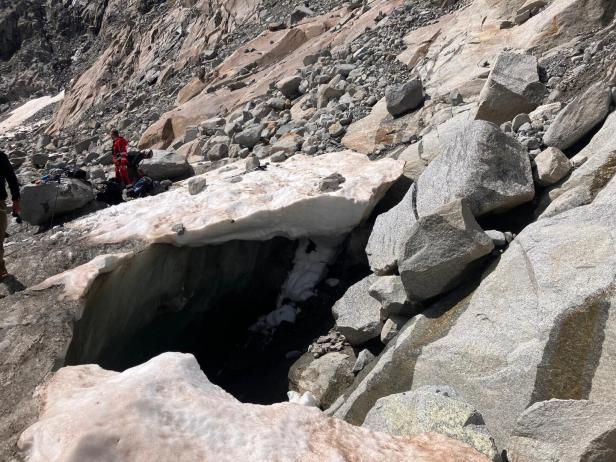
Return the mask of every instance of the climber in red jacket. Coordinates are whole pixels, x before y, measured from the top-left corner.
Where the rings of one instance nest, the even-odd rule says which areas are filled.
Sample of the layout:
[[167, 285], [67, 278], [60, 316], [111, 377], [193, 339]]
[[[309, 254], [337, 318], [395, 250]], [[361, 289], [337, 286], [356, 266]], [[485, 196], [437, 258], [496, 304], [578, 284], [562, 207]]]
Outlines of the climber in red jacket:
[[113, 129], [111, 133], [111, 137], [113, 142], [112, 153], [112, 159], [115, 166], [116, 179], [125, 186], [130, 185], [131, 181], [128, 174], [127, 150], [128, 142], [124, 137], [120, 136], [118, 130]]

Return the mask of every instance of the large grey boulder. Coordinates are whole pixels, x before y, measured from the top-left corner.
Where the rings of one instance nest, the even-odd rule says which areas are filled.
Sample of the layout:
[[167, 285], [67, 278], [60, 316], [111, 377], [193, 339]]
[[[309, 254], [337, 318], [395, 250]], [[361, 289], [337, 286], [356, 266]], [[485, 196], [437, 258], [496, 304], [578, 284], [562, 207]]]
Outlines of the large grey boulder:
[[482, 416], [476, 408], [463, 400], [454, 390], [446, 386], [426, 386], [415, 391], [395, 394], [379, 399], [368, 413], [362, 426], [371, 430], [387, 433], [397, 436], [413, 436], [428, 432], [440, 433], [468, 444], [494, 461], [500, 460], [496, 446], [486, 427]]
[[416, 79], [403, 84], [387, 87], [385, 95], [387, 108], [388, 112], [394, 116], [400, 116], [417, 108], [422, 104], [424, 99], [423, 86], [421, 80]]
[[470, 263], [490, 253], [494, 247], [492, 239], [484, 233], [463, 201], [456, 200], [440, 208], [433, 214], [419, 218], [408, 234], [399, 258], [399, 273], [409, 300], [420, 302], [433, 297], [453, 288], [461, 279]]
[[381, 313], [381, 304], [369, 295], [369, 289], [376, 280], [376, 276], [371, 275], [363, 279], [349, 288], [341, 299], [336, 302], [332, 309], [338, 331], [344, 335], [350, 344], [354, 346], [359, 345], [379, 336], [382, 328]]
[[235, 136], [235, 142], [239, 144], [248, 148], [253, 148], [260, 140], [261, 136], [262, 126], [260, 125], [255, 125], [250, 127], [246, 128]]
[[57, 217], [63, 214], [75, 211], [94, 201], [95, 195], [92, 186], [88, 183], [75, 179], [65, 178], [61, 183], [55, 182], [45, 183], [37, 185], [30, 184], [23, 187], [21, 191], [21, 216], [27, 222], [33, 225], [42, 225], [48, 223], [52, 217]]
[[496, 125], [483, 121], [470, 121], [460, 123], [445, 151], [430, 163], [417, 181], [417, 210], [419, 217], [433, 213], [437, 208], [458, 198], [465, 199], [472, 212], [476, 217], [487, 213], [504, 211], [533, 199], [534, 189], [531, 166], [527, 151], [520, 143], [503, 133]]
[[529, 113], [542, 103], [547, 88], [539, 80], [537, 59], [533, 56], [509, 51], [503, 51], [498, 55], [487, 80], [480, 94], [480, 100], [476, 118], [500, 124], [511, 120], [517, 115], [523, 113]]
[[347, 347], [342, 352], [330, 352], [316, 359], [311, 353], [306, 353], [292, 366], [289, 372], [289, 389], [301, 394], [308, 392], [312, 393], [319, 407], [324, 409], [328, 407], [352, 384], [354, 379], [353, 368], [357, 359], [352, 349]]
[[383, 275], [392, 274], [397, 268], [398, 260], [404, 241], [406, 233], [413, 225], [416, 221], [415, 202], [416, 188], [414, 184], [409, 190], [400, 203], [399, 203], [387, 212], [378, 216], [376, 220], [366, 248], [366, 252], [371, 268], [376, 274]]
[[185, 158], [173, 151], [157, 150], [153, 150], [151, 158], [142, 160], [140, 168], [146, 176], [158, 181], [183, 179], [191, 176], [194, 172], [192, 168]]
[[616, 406], [612, 403], [601, 403], [584, 400], [553, 400], [537, 402], [527, 409], [519, 418], [512, 435], [511, 444], [508, 454], [511, 461], [522, 462], [562, 462], [603, 461], [607, 462], [616, 460]]
[[365, 376], [354, 385], [336, 415], [353, 423], [361, 423], [378, 398], [436, 383], [449, 384], [480, 410], [499, 447], [506, 448], [518, 417], [531, 404], [553, 398], [570, 399], [588, 399], [600, 402], [613, 402], [616, 398], [613, 378], [616, 374], [616, 363], [613, 359], [616, 346], [616, 243], [614, 236], [616, 224], [616, 179], [591, 204], [565, 212], [555, 217], [540, 220], [526, 227], [509, 246], [496, 266], [486, 273], [478, 288], [471, 294], [463, 292], [451, 294], [411, 320], [388, 346]]
[[549, 127], [543, 138], [544, 145], [555, 147], [562, 150], [569, 148], [582, 138], [591, 130], [605, 119], [608, 114], [611, 101], [611, 92], [609, 87], [603, 82], [598, 82], [590, 87], [586, 92], [576, 98], [558, 113], [555, 119]]

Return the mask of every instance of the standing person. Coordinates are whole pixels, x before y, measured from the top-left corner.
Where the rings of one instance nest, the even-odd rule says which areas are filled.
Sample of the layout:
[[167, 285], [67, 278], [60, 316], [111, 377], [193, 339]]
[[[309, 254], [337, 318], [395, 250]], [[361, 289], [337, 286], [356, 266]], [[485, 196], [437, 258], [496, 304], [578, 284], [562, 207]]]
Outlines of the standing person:
[[128, 142], [124, 137], [120, 136], [118, 130], [113, 129], [111, 133], [111, 137], [113, 142], [112, 153], [112, 159], [115, 166], [116, 178], [125, 186], [132, 184], [128, 174], [127, 148]]
[[7, 208], [6, 202], [8, 197], [6, 189], [6, 183], [8, 183], [11, 194], [12, 202], [12, 209], [13, 215], [19, 215], [20, 211], [20, 190], [18, 181], [13, 168], [6, 154], [0, 150], [0, 175], [1, 179], [0, 192], [0, 279], [5, 279], [8, 275], [4, 260], [4, 252], [3, 245], [8, 225]]

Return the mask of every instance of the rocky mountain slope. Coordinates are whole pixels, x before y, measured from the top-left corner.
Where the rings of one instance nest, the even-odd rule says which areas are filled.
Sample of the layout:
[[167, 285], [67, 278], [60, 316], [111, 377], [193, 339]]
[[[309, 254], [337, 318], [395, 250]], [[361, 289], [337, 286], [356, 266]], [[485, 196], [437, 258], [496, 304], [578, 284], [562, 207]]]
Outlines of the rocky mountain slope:
[[[0, 6], [0, 148], [6, 150], [22, 184], [23, 223], [11, 222], [4, 252], [12, 276], [0, 284], [0, 460], [140, 460], [361, 461], [616, 461], [614, 284], [616, 205], [616, 5], [611, 0], [394, 0], [336, 1], [204, 0], [57, 2], [16, 0]], [[125, 135], [151, 187], [141, 195], [136, 185], [113, 197], [108, 181], [114, 174], [108, 132], [116, 127]]]

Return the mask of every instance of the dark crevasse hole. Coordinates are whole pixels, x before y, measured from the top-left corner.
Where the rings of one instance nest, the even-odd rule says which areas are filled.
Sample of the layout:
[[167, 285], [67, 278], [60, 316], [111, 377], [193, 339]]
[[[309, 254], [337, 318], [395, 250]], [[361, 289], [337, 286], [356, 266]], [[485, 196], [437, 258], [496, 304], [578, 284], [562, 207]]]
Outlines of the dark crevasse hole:
[[541, 196], [537, 195], [533, 201], [520, 205], [504, 213], [496, 213], [483, 216], [478, 218], [477, 221], [483, 230], [496, 230], [504, 232], [508, 231], [513, 233], [518, 234], [528, 225], [535, 221]]
[[[95, 363], [106, 369], [121, 371], [144, 362], [165, 351], [176, 351], [194, 354], [209, 379], [242, 401], [264, 404], [285, 401], [288, 388], [287, 374], [292, 364], [316, 337], [326, 334], [335, 324], [330, 309], [350, 285], [369, 273], [363, 250], [370, 229], [366, 226], [359, 228], [346, 239], [339, 257], [329, 270], [328, 277], [339, 279], [339, 283], [333, 287], [323, 282], [317, 287], [315, 296], [297, 305], [301, 310], [294, 324], [284, 322], [268, 335], [248, 329], [260, 316], [274, 310], [279, 302], [280, 290], [293, 264], [297, 242], [282, 238], [261, 242], [236, 241], [198, 248], [178, 248], [168, 245], [156, 245], [135, 256], [128, 265], [97, 279], [89, 294], [82, 319], [76, 323], [66, 361], [68, 365]], [[306, 250], [315, 250], [313, 242]]]

